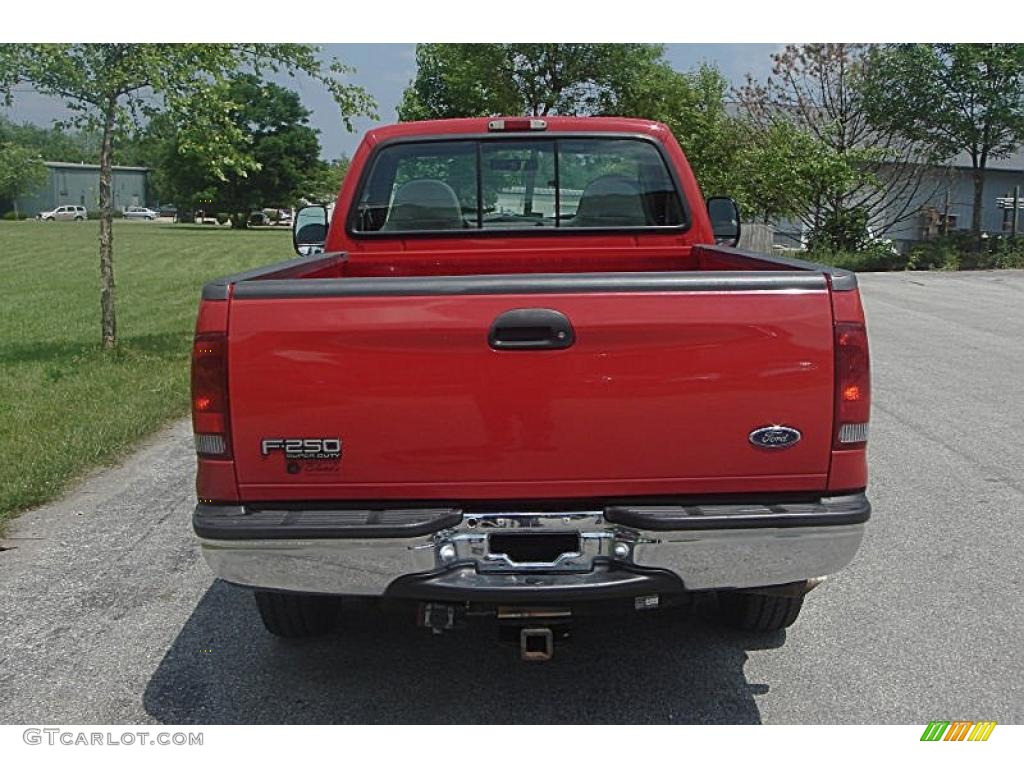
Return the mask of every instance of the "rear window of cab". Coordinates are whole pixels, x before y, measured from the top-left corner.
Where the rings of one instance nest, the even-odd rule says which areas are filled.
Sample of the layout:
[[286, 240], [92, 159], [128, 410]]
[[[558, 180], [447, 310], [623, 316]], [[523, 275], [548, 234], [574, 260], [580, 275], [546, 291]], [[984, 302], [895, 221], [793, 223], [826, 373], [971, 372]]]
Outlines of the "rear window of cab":
[[498, 231], [681, 229], [688, 225], [682, 198], [663, 155], [654, 143], [641, 139], [613, 137], [551, 138], [411, 141], [386, 145], [376, 152], [362, 178], [349, 225], [351, 233], [389, 235]]

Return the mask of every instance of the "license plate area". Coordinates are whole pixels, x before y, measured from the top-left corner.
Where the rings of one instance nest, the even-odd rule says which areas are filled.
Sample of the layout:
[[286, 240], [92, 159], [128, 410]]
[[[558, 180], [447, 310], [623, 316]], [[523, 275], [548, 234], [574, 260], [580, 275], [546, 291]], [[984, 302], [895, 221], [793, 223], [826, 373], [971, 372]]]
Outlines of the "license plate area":
[[580, 556], [582, 550], [579, 532], [553, 533], [502, 533], [488, 534], [488, 547], [489, 559], [505, 561], [512, 565], [547, 565], [554, 566]]
[[472, 564], [479, 573], [530, 573], [590, 572], [598, 560], [611, 559], [616, 532], [604, 519], [603, 510], [587, 511], [539, 512], [500, 512], [474, 511], [465, 513], [462, 523], [454, 529], [438, 534], [429, 546], [434, 551], [436, 566], [441, 567], [460, 567]]

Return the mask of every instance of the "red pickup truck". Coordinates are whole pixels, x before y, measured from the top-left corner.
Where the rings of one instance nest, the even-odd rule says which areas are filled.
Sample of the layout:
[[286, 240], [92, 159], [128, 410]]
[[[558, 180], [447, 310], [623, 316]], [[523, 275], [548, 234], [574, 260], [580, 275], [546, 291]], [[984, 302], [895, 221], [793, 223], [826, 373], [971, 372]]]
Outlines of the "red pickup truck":
[[422, 622], [436, 632], [457, 625], [464, 610], [487, 610], [518, 627], [523, 658], [548, 658], [561, 621], [599, 603], [648, 610], [713, 592], [723, 620], [739, 628], [773, 632], [794, 622], [808, 589], [852, 561], [871, 511], [865, 493], [870, 384], [866, 330], [855, 275], [842, 269], [737, 250], [740, 216], [728, 198], [704, 199], [677, 140], [664, 125], [635, 118], [464, 119], [400, 124], [369, 131], [355, 155], [330, 218], [323, 207], [303, 208], [294, 222], [298, 259], [210, 282], [203, 289], [193, 352], [192, 403], [198, 470], [194, 529], [212, 571], [227, 581], [252, 588], [267, 630], [286, 637], [329, 631], [335, 623], [340, 595], [361, 595], [417, 601]]

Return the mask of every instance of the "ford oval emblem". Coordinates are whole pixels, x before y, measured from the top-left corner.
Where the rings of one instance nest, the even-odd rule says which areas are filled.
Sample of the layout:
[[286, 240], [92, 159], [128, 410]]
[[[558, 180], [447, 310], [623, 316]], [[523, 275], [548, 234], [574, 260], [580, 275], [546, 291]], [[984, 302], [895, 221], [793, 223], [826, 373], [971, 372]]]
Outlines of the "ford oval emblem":
[[756, 429], [749, 434], [749, 440], [753, 445], [763, 448], [774, 449], [787, 448], [796, 444], [802, 436], [799, 430], [787, 426], [773, 425]]

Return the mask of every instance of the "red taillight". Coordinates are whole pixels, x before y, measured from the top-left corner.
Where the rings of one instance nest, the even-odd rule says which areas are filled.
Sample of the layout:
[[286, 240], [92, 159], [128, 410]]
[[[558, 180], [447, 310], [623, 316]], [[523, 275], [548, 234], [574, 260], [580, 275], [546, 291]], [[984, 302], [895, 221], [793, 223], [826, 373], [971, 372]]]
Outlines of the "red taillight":
[[837, 323], [834, 328], [835, 350], [835, 427], [833, 449], [840, 450], [861, 447], [866, 443], [870, 411], [870, 377], [867, 332], [864, 325], [856, 323]]
[[223, 333], [203, 333], [195, 336], [192, 355], [191, 387], [193, 428], [197, 454], [220, 458], [231, 458], [229, 436], [227, 372], [227, 339]]

